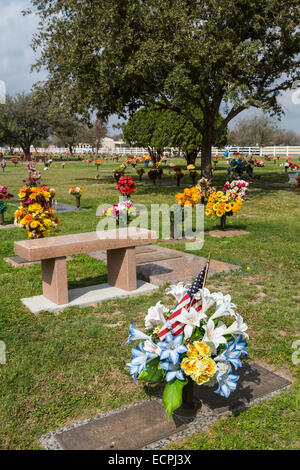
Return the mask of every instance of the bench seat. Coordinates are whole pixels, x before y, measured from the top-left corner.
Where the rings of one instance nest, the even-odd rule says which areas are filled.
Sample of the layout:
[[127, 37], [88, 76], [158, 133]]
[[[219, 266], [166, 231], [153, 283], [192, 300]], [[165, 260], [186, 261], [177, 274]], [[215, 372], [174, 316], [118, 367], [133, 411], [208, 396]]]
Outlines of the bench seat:
[[68, 304], [68, 293], [67, 270], [66, 258], [71, 255], [82, 254], [98, 251], [107, 250], [108, 283], [113, 286], [129, 291], [137, 289], [136, 270], [136, 246], [146, 245], [157, 242], [157, 235], [154, 231], [132, 227], [115, 230], [102, 231], [69, 235], [31, 240], [27, 240], [15, 242], [14, 247], [15, 253], [20, 256], [29, 261], [36, 261], [41, 260], [42, 268], [42, 273], [43, 295], [50, 300], [58, 305]]

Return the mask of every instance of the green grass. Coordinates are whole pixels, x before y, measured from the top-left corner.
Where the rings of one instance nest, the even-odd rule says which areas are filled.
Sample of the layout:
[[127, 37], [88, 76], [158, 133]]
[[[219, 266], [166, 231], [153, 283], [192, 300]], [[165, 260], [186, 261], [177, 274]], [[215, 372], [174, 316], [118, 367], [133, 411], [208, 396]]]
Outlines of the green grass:
[[[20, 298], [41, 294], [41, 268], [37, 266], [16, 269], [2, 260], [14, 254], [13, 241], [25, 239], [25, 234], [21, 229], [0, 230], [0, 340], [5, 341], [7, 349], [7, 365], [0, 365], [0, 448], [5, 449], [39, 449], [38, 438], [49, 431], [144, 398], [148, 392], [141, 386], [135, 386], [124, 367], [123, 360], [130, 358], [130, 348], [125, 346], [129, 325], [133, 318], [141, 328], [146, 310], [159, 300], [170, 304], [170, 298], [165, 296], [163, 289], [150, 295], [106, 302], [86, 308], [71, 308], [57, 315], [45, 312], [35, 317], [21, 304]], [[240, 213], [232, 218], [232, 227], [247, 230], [251, 234], [233, 238], [216, 239], [206, 233], [216, 227], [217, 222], [205, 220], [205, 241], [203, 249], [195, 253], [205, 257], [210, 250], [214, 259], [242, 266], [241, 271], [213, 276], [208, 281], [209, 288], [231, 294], [233, 301], [249, 326], [251, 359], [259, 361], [288, 376], [297, 383], [299, 370], [292, 362], [292, 344], [299, 336], [299, 315], [300, 305], [299, 278], [300, 191], [277, 184], [287, 182], [284, 169], [268, 161], [265, 168], [255, 171], [262, 178], [251, 183], [249, 196]], [[179, 446], [186, 449], [242, 449], [297, 448], [299, 441], [297, 434], [297, 409], [299, 398], [299, 389], [295, 385], [291, 389], [248, 410], [214, 425], [208, 433], [200, 433]], [[37, 165], [42, 172], [43, 182], [56, 189], [58, 201], [74, 204], [74, 199], [68, 193], [70, 186], [79, 185], [83, 190], [82, 206], [89, 210], [78, 213], [61, 214], [61, 235], [95, 230], [99, 218], [95, 216], [98, 205], [115, 203], [118, 197], [112, 177], [112, 169], [119, 165], [104, 161], [100, 171], [101, 179], [99, 185], [95, 179], [96, 169], [82, 162], [68, 162], [64, 170], [58, 162], [45, 173], [42, 165]], [[106, 281], [107, 272], [104, 264], [86, 255], [79, 255], [68, 262], [68, 277], [71, 288]], [[173, 204], [176, 188], [152, 186], [145, 175], [133, 197], [135, 203], [144, 204], [149, 208], [151, 203]], [[26, 172], [26, 166], [8, 164], [4, 173], [0, 172], [0, 185], [7, 185], [16, 198]], [[214, 184], [220, 189], [225, 180], [226, 171], [225, 164], [221, 162], [215, 174]], [[161, 183], [175, 184], [166, 168]], [[14, 206], [10, 205], [5, 222], [13, 222]], [[185, 177], [182, 184], [190, 184], [190, 179]], [[184, 250], [186, 245], [178, 244], [176, 248]], [[136, 175], [131, 168], [128, 173]]]

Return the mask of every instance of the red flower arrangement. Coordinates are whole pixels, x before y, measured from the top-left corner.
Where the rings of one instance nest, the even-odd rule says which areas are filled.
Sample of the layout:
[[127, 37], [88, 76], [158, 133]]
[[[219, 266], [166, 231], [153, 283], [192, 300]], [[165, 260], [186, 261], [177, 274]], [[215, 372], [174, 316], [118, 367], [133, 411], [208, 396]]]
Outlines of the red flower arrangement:
[[296, 170], [300, 168], [299, 165], [295, 164], [293, 164], [293, 163], [289, 161], [288, 164], [289, 162], [289, 169], [294, 170]]
[[133, 193], [136, 189], [136, 184], [134, 180], [132, 180], [131, 176], [123, 176], [119, 179], [117, 188], [121, 193], [122, 194], [127, 196]]

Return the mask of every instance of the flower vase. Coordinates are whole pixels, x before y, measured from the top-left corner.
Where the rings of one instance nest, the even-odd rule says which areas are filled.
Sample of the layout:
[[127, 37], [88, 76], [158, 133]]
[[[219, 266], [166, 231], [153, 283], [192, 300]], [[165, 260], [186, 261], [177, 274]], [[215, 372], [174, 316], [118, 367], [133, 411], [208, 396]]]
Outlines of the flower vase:
[[295, 179], [297, 179], [299, 172], [297, 171], [287, 171], [287, 174], [289, 179], [288, 183], [290, 184], [294, 184], [298, 181]]
[[190, 417], [195, 416], [195, 415], [202, 405], [201, 400], [197, 405], [194, 401], [194, 382], [189, 376], [188, 378], [188, 384], [183, 387], [182, 398], [182, 405], [173, 414], [186, 417]]
[[80, 197], [76, 197], [76, 209], [79, 210], [80, 208], [80, 200], [81, 198]]
[[0, 225], [4, 225], [4, 211], [0, 211]]
[[176, 180], [177, 178], [177, 187], [180, 187], [180, 176], [177, 176]]
[[204, 205], [205, 203], [205, 198], [203, 195], [201, 198], [201, 204]]
[[139, 181], [142, 181], [142, 176], [144, 175], [140, 174], [139, 177]]
[[226, 215], [223, 215], [223, 217], [222, 215], [220, 219], [221, 223], [221, 230], [225, 230], [226, 228]]
[[147, 168], [149, 167], [149, 161], [146, 160], [144, 163], [144, 167]]

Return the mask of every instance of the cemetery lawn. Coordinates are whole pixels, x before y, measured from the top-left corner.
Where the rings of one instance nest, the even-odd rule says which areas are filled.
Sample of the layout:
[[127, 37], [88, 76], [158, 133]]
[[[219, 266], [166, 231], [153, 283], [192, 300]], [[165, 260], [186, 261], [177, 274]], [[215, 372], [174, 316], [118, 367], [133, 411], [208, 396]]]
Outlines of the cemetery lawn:
[[[71, 308], [56, 315], [45, 312], [35, 317], [22, 304], [19, 299], [41, 294], [41, 267], [14, 268], [2, 259], [14, 255], [13, 241], [25, 239], [25, 233], [20, 229], [0, 230], [0, 339], [6, 343], [7, 363], [0, 366], [0, 449], [41, 449], [38, 439], [41, 435], [70, 424], [145, 398], [152, 392], [134, 384], [122, 361], [130, 359], [130, 346], [125, 346], [130, 322], [134, 319], [136, 326], [143, 328], [143, 319], [148, 308], [160, 300], [167, 305], [172, 305], [172, 299], [164, 294], [163, 288], [150, 295], [105, 302], [85, 308]], [[231, 218], [229, 227], [245, 230], [251, 234], [232, 238], [213, 238], [207, 233], [218, 227], [218, 222], [205, 219], [205, 246], [195, 254], [206, 257], [211, 249], [212, 258], [241, 266], [241, 271], [209, 277], [207, 287], [211, 290], [231, 294], [233, 301], [249, 326], [249, 348], [251, 359], [289, 378], [293, 383], [289, 389], [238, 414], [217, 423], [208, 430], [173, 446], [178, 449], [299, 449], [299, 366], [292, 363], [293, 343], [299, 338], [300, 282], [299, 238], [300, 234], [300, 190], [285, 185], [287, 178], [282, 167], [267, 161], [265, 168], [255, 170], [262, 179], [251, 182], [249, 195], [239, 214]], [[119, 199], [111, 173], [118, 164], [105, 161], [99, 171], [100, 181], [95, 180], [96, 168], [81, 162], [67, 163], [64, 170], [58, 162], [46, 172], [41, 169], [44, 183], [56, 189], [58, 201], [74, 205], [75, 201], [67, 192], [72, 185], [83, 188], [82, 207], [89, 209], [81, 212], [60, 214], [61, 235], [95, 230], [98, 220], [96, 210], [99, 204], [111, 205]], [[105, 282], [107, 272], [104, 264], [86, 255], [78, 255], [68, 262], [68, 280], [71, 288]], [[174, 181], [166, 168], [162, 181], [154, 187], [145, 175], [132, 199], [136, 203], [144, 204], [149, 208], [151, 203], [173, 204], [177, 187], [160, 187], [159, 184], [173, 185]], [[5, 172], [0, 174], [0, 185], [6, 185], [15, 196], [5, 216], [6, 223], [12, 223], [18, 191], [27, 172], [24, 163], [15, 167], [8, 162]], [[222, 188], [226, 176], [226, 164], [222, 161], [215, 173], [214, 186]], [[183, 179], [182, 187], [191, 183], [187, 176]], [[184, 243], [169, 247], [184, 250]], [[131, 168], [128, 174], [136, 175]]]

